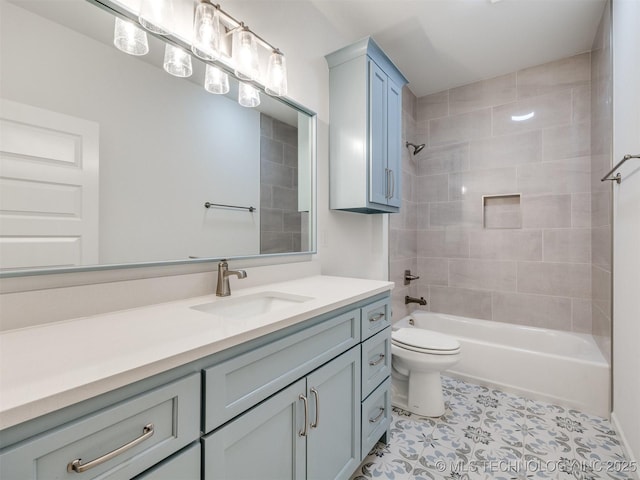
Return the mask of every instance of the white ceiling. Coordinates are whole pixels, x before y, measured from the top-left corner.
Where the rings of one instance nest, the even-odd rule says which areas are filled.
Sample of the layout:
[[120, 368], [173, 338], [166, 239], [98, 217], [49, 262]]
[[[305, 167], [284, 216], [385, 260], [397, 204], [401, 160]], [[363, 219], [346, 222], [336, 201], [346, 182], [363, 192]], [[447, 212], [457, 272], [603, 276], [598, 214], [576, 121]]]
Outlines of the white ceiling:
[[590, 50], [606, 0], [503, 0], [493, 3], [487, 0], [231, 0], [221, 2], [224, 9], [243, 19], [257, 32], [275, 44], [290, 44], [293, 35], [303, 45], [307, 55], [320, 57], [370, 34], [410, 81], [410, 90], [418, 97]]

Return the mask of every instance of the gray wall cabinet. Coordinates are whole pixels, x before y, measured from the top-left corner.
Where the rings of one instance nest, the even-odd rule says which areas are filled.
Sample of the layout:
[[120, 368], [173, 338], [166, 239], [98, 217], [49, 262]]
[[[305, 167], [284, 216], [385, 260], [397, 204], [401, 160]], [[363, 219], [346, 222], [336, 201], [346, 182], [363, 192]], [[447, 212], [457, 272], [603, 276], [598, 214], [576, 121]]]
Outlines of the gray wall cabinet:
[[371, 38], [367, 38], [326, 56], [330, 71], [330, 208], [361, 213], [398, 213], [401, 202], [402, 88], [408, 81]]
[[242, 479], [280, 480], [291, 479], [348, 479], [376, 442], [387, 439], [391, 419], [389, 365], [390, 316], [389, 293], [384, 293], [325, 314], [97, 397], [0, 432], [0, 476], [1, 480], [56, 479], [84, 480], [92, 478], [154, 480], [177, 478], [185, 480]]

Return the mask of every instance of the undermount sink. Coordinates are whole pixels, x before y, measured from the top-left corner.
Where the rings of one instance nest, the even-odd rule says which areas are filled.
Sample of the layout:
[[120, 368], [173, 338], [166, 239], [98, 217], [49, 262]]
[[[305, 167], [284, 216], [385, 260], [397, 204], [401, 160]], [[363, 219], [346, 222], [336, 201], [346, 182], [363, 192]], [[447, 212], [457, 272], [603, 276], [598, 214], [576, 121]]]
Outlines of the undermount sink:
[[220, 299], [213, 302], [206, 303], [190, 307], [192, 309], [217, 316], [233, 318], [245, 318], [269, 313], [311, 300], [313, 297], [304, 296], [272, 291], [259, 293], [231, 298]]

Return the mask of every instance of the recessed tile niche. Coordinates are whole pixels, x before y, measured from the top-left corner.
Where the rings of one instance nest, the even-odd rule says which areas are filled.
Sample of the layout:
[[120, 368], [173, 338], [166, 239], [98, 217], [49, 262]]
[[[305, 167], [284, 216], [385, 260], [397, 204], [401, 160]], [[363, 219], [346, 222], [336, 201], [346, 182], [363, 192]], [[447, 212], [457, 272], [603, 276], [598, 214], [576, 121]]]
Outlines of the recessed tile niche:
[[483, 227], [486, 229], [520, 229], [522, 226], [522, 216], [520, 202], [520, 194], [507, 194], [503, 195], [489, 195], [483, 196]]

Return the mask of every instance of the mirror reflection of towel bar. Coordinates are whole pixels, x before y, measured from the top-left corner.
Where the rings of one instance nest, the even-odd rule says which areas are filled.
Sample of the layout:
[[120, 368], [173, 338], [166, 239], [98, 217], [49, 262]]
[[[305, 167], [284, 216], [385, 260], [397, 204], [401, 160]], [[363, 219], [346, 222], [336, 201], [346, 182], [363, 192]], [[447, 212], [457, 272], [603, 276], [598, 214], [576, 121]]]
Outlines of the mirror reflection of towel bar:
[[204, 205], [205, 208], [218, 207], [227, 208], [240, 209], [247, 210], [250, 212], [252, 212], [256, 210], [256, 208], [252, 206], [247, 207], [241, 206], [230, 205], [213, 203], [209, 202], [205, 202]]
[[616, 164], [600, 181], [616, 181], [619, 185], [621, 181], [621, 175], [619, 172], [616, 176], [611, 176], [620, 166], [628, 160], [632, 158], [640, 158], [640, 154], [634, 155], [627, 154], [623, 157], [621, 161]]

